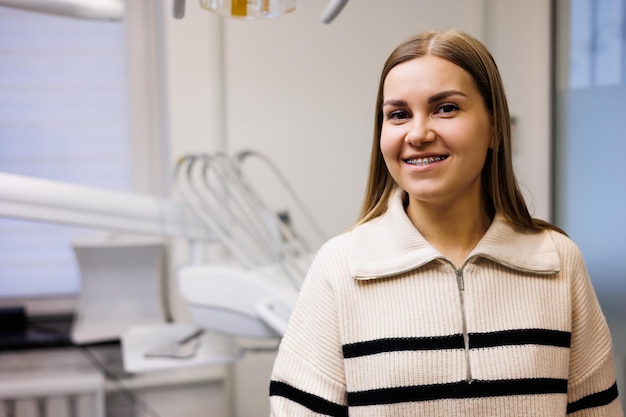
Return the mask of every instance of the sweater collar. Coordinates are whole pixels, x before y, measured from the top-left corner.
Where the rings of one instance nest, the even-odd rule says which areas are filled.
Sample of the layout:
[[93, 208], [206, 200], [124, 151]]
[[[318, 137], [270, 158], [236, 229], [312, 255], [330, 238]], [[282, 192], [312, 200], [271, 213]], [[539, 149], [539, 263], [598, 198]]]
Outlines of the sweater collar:
[[[426, 240], [414, 226], [406, 214], [403, 205], [404, 192], [400, 189], [391, 196], [387, 211], [382, 215], [353, 229], [351, 236], [350, 272], [352, 276], [358, 279], [371, 279], [390, 276], [416, 269], [434, 260], [446, 258]], [[468, 257], [470, 259], [481, 257], [519, 271], [540, 274], [551, 274], [560, 271], [560, 258], [550, 234], [545, 232], [533, 233], [518, 232], [501, 213], [496, 213], [493, 221], [486, 233]]]

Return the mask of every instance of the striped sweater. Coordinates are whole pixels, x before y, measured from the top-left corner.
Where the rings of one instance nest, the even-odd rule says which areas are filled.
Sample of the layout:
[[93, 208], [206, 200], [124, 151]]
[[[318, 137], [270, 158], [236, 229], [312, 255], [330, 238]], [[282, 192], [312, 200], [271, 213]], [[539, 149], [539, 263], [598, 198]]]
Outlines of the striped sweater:
[[413, 226], [404, 211], [400, 193], [395, 194], [385, 214], [327, 242], [318, 253], [305, 280], [274, 365], [270, 387], [271, 415], [275, 417], [335, 416], [369, 417], [452, 416], [623, 416], [615, 382], [610, 335], [578, 248], [565, 236], [555, 232], [519, 233], [498, 213], [482, 240], [458, 269], [426, 241]]

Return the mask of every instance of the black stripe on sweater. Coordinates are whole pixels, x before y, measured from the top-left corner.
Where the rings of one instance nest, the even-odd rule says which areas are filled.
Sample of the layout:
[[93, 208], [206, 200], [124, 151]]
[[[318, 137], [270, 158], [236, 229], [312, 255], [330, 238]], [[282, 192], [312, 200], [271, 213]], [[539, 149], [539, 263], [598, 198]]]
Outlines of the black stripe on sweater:
[[562, 331], [542, 329], [520, 329], [486, 333], [470, 333], [470, 348], [482, 348], [513, 345], [539, 345], [561, 347], [569, 348], [571, 340], [571, 333]]
[[336, 417], [348, 417], [348, 408], [345, 406], [331, 402], [323, 398], [303, 391], [282, 382], [274, 381], [270, 381], [270, 396], [280, 396], [297, 403], [309, 409], [314, 412], [325, 415]]
[[380, 339], [343, 345], [343, 350], [344, 358], [351, 358], [370, 355], [387, 352], [406, 351], [440, 350], [457, 349], [464, 349], [463, 335], [459, 334], [450, 336], [436, 337], [410, 338], [394, 338]]
[[603, 406], [605, 406], [609, 404], [618, 398], [618, 390], [616, 383], [608, 389], [604, 391], [587, 396], [577, 401], [568, 404], [567, 409], [567, 414], [569, 414], [586, 409]]
[[435, 400], [495, 397], [521, 395], [567, 394], [567, 380], [563, 379], [535, 378], [535, 379], [504, 380], [490, 381], [475, 380], [470, 383], [463, 381], [454, 383], [388, 388], [348, 393], [348, 406], [363, 406], [384, 405], [411, 402], [419, 402]]
[[[439, 350], [464, 349], [463, 337], [460, 333], [448, 336], [413, 338], [387, 338], [343, 345], [344, 358], [353, 358], [387, 352]], [[571, 336], [570, 332], [542, 329], [521, 329], [484, 333], [469, 333], [470, 349], [475, 349], [501, 346], [522, 345], [539, 345], [561, 347], [569, 347]]]

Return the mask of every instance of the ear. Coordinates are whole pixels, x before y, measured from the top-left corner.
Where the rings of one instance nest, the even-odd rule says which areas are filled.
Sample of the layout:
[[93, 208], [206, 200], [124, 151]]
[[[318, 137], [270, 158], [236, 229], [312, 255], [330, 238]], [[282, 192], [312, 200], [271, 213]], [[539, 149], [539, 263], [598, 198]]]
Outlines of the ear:
[[492, 132], [492, 134], [490, 134], [489, 146], [488, 144], [489, 149], [494, 150], [494, 149], [496, 145], [496, 134], [495, 136]]
[[498, 139], [502, 137], [503, 136], [499, 134], [499, 129], [496, 128], [496, 124], [494, 120], [495, 115], [490, 115], [490, 133], [489, 131], [490, 137], [488, 147], [492, 150], [496, 149], [499, 144], [500, 140]]
[[490, 118], [489, 135], [489, 139], [488, 148], [493, 150], [495, 146], [496, 142], [496, 136], [495, 130], [496, 130], [493, 122], [493, 118]]
[[494, 149], [496, 142], [496, 136], [495, 132], [496, 130], [494, 117], [495, 117], [493, 113], [487, 111], [489, 124], [489, 139], [488, 148], [492, 150]]

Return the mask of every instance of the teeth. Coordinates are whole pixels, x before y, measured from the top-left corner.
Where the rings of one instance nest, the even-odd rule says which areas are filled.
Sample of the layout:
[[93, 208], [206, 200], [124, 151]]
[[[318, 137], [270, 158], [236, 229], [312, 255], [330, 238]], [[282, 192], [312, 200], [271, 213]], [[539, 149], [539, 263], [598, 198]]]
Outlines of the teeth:
[[428, 165], [428, 164], [441, 161], [447, 158], [447, 156], [436, 156], [436, 157], [413, 159], [407, 160], [407, 163], [416, 165], [421, 166]]

